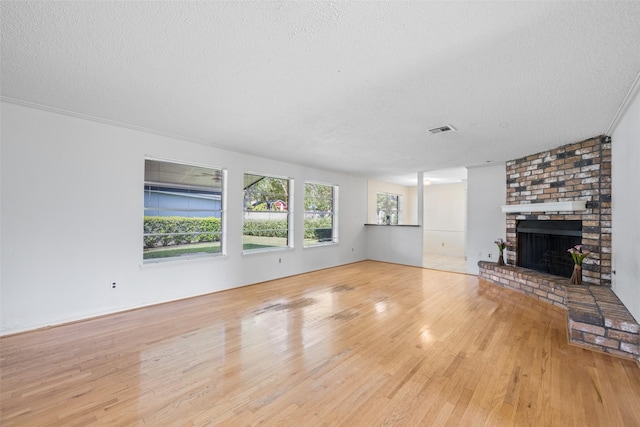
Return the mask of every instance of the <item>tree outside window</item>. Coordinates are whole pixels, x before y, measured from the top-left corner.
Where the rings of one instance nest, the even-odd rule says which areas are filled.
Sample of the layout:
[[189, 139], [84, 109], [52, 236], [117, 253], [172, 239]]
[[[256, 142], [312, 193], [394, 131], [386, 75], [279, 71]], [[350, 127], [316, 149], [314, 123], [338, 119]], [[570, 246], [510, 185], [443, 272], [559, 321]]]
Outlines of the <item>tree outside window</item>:
[[338, 238], [337, 233], [336, 213], [337, 199], [337, 186], [315, 183], [305, 183], [304, 216], [304, 247], [330, 243], [336, 243]]
[[394, 225], [398, 225], [399, 201], [399, 195], [387, 193], [377, 193], [377, 220], [378, 224]]
[[244, 178], [243, 238], [243, 248], [245, 252], [278, 248], [285, 248], [290, 246], [290, 223], [289, 219], [290, 207], [290, 195], [291, 179], [249, 173], [245, 173]]

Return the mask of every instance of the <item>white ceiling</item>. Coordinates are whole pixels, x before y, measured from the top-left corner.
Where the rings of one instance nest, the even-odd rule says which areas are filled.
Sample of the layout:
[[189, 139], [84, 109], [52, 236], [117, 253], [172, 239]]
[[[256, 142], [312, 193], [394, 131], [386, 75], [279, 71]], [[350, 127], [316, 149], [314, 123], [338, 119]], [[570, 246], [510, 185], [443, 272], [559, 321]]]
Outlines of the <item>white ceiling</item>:
[[[146, 129], [218, 147], [381, 180], [413, 173], [504, 161], [605, 133], [640, 71], [640, 1], [577, 2], [417, 2], [312, 1], [146, 2], [1, 2], [2, 92], [3, 99]], [[459, 131], [432, 136], [427, 129], [449, 123]]]
[[458, 167], [456, 168], [442, 169], [434, 171], [430, 171], [424, 174], [423, 178], [423, 182], [427, 185], [447, 184], [452, 183], [459, 183], [467, 179], [467, 169], [463, 167]]

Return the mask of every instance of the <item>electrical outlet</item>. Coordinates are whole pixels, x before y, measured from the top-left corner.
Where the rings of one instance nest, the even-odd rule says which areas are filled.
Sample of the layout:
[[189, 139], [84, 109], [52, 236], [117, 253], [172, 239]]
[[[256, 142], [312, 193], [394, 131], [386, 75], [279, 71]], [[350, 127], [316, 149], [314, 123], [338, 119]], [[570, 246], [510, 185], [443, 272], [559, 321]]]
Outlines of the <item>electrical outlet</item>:
[[116, 288], [116, 282], [112, 282], [111, 284], [111, 288], [114, 289]]
[[278, 263], [281, 263], [282, 261], [282, 260], [280, 257], [278, 260]]
[[488, 255], [489, 260], [490, 259], [492, 258], [492, 254], [490, 252]]

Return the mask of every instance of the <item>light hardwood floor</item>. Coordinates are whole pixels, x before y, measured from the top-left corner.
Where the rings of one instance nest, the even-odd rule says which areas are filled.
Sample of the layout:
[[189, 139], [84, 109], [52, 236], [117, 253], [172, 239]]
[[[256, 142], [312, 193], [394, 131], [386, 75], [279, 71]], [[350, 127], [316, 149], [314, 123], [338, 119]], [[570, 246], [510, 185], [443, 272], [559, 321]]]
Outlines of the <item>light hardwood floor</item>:
[[1, 426], [142, 425], [198, 425], [373, 426], [377, 425], [428, 426], [640, 426], [640, 369], [636, 363], [567, 345], [565, 311], [466, 275], [367, 261], [204, 296], [1, 339]]

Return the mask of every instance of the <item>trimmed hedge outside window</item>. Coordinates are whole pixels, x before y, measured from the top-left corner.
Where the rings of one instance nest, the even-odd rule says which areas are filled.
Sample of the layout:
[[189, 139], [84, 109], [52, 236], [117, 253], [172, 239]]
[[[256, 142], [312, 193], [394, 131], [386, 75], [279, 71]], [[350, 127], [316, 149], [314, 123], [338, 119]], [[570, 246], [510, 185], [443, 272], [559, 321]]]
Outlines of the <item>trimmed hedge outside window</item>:
[[147, 262], [172, 259], [190, 258], [222, 253], [222, 231], [223, 211], [222, 200], [224, 170], [206, 167], [145, 158], [143, 241], [143, 260]]
[[321, 244], [332, 243], [336, 243], [338, 239], [337, 232], [336, 216], [337, 198], [337, 186], [315, 183], [305, 183], [305, 194], [304, 205], [305, 209], [304, 218], [304, 246], [307, 247]]
[[291, 179], [249, 173], [244, 173], [243, 238], [243, 252], [281, 248], [290, 247], [290, 195]]

